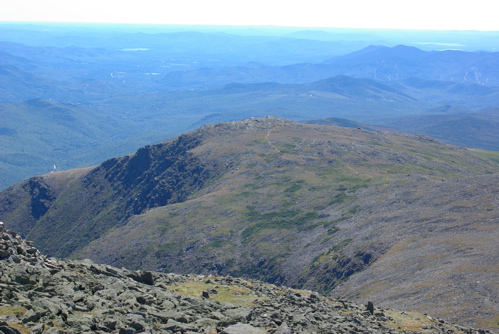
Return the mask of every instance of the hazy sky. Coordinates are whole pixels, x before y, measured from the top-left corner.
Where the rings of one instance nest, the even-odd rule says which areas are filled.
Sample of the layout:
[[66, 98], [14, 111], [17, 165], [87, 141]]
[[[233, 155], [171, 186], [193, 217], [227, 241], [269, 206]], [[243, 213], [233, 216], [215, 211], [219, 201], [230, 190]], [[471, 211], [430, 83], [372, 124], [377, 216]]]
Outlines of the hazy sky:
[[499, 20], [492, 0], [457, 1], [453, 0], [294, 0], [170, 0], [52, 0], [1, 0], [0, 21], [40, 21], [65, 22], [139, 23], [176, 24], [255, 25], [322, 27], [375, 28], [466, 30], [488, 30], [499, 31]]

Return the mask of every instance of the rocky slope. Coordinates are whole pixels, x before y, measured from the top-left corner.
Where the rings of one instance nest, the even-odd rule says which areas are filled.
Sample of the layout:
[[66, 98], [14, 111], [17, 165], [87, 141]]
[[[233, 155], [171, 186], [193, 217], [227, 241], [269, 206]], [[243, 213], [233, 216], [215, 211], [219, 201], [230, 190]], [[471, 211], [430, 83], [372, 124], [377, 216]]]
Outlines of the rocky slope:
[[296, 290], [267, 284], [253, 280], [245, 280], [228, 277], [201, 277], [158, 273], [147, 271], [133, 271], [95, 264], [90, 261], [75, 261], [51, 259], [44, 256], [30, 243], [23, 240], [15, 232], [6, 230], [0, 222], [0, 333], [16, 334], [25, 333], [202, 333], [243, 334], [340, 333], [488, 333], [484, 330], [477, 330], [454, 325], [426, 315], [377, 309], [373, 305], [359, 306], [347, 301], [326, 298], [310, 291]]
[[499, 313], [498, 222], [499, 177], [498, 156], [492, 152], [472, 151], [444, 144], [428, 137], [378, 132], [329, 126], [307, 125], [271, 117], [205, 126], [163, 143], [142, 148], [136, 154], [106, 161], [100, 166], [45, 175], [22, 182], [0, 193], [0, 217], [12, 229], [34, 241], [41, 250], [60, 257], [90, 258], [96, 262], [136, 269], [193, 274], [245, 277], [351, 299], [364, 305], [369, 300], [380, 306], [427, 312], [454, 322], [479, 327], [496, 327]]

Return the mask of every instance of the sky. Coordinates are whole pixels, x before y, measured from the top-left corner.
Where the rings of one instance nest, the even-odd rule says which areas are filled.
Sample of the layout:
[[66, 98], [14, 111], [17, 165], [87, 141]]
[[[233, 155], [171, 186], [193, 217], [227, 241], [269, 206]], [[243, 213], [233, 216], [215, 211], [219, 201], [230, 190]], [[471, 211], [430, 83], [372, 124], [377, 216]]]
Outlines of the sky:
[[228, 25], [259, 25], [305, 27], [406, 29], [499, 31], [499, 20], [492, 0], [475, 0], [471, 1], [441, 0], [307, 0], [303, 1], [281, 0], [151, 0], [1, 0], [0, 21], [21, 22], [67, 22], [165, 24]]

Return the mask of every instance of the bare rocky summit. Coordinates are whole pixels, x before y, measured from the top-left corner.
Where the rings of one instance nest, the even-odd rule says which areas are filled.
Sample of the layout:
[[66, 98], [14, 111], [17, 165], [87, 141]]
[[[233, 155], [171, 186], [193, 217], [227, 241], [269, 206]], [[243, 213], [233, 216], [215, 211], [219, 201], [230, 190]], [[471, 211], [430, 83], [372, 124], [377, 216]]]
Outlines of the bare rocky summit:
[[10, 334], [31, 333], [202, 333], [243, 334], [342, 333], [487, 333], [487, 331], [461, 327], [426, 315], [377, 309], [373, 305], [359, 306], [347, 301], [330, 299], [313, 292], [279, 287], [254, 280], [246, 280], [229, 277], [215, 277], [180, 275], [143, 271], [132, 271], [94, 263], [90, 261], [74, 261], [48, 258], [14, 232], [7, 230], [0, 223], [0, 333]]

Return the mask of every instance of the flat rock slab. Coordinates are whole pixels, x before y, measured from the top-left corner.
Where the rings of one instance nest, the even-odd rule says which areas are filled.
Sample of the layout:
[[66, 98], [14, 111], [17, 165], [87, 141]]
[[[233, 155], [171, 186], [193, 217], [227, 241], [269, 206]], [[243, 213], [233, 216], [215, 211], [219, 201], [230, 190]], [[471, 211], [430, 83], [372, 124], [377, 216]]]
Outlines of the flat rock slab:
[[229, 326], [222, 331], [221, 334], [266, 334], [268, 333], [265, 329], [254, 327], [250, 325], [246, 324], [238, 323], [237, 324]]

